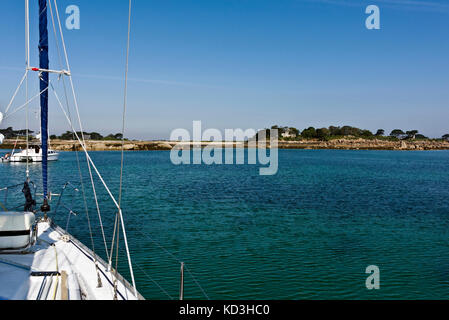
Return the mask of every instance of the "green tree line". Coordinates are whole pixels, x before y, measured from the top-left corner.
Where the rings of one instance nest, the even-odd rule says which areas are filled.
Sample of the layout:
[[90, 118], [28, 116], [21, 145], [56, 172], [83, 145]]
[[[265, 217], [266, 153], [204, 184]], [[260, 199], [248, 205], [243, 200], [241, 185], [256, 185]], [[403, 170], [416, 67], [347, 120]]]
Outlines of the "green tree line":
[[[393, 129], [389, 135], [387, 135], [385, 129], [378, 129], [375, 133], [369, 130], [359, 128], [350, 126], [336, 127], [338, 126], [332, 126], [325, 128], [318, 128], [310, 127], [301, 131], [293, 127], [284, 127], [276, 125], [270, 128], [273, 129], [278, 130], [280, 140], [290, 140], [313, 139], [326, 140], [349, 137], [368, 139], [375, 139], [408, 140], [427, 140], [429, 138], [419, 133], [419, 130], [412, 130], [404, 131], [401, 129]], [[441, 139], [449, 141], [449, 134], [444, 134]], [[270, 136], [270, 129], [265, 129], [267, 140]], [[260, 131], [256, 136], [257, 140], [261, 135]]]
[[[110, 134], [106, 136], [104, 136], [96, 132], [89, 133], [84, 131], [84, 136], [86, 140], [113, 141], [122, 140], [123, 136], [121, 133], [114, 134]], [[6, 129], [0, 129], [0, 133], [7, 139], [26, 138], [27, 131], [26, 129], [18, 130], [14, 130], [11, 126]], [[75, 133], [68, 131], [59, 136], [55, 135], [51, 135], [50, 138], [52, 140], [72, 140], [76, 139]], [[29, 130], [28, 129], [28, 133], [30, 137], [36, 132]], [[82, 134], [81, 132], [76, 132], [81, 139]]]
[[[86, 132], [82, 133], [81, 132], [77, 132], [77, 134], [80, 139], [84, 136], [86, 140], [90, 140], [101, 141], [103, 140], [108, 141], [113, 141], [122, 140], [123, 136], [121, 133], [115, 134], [110, 134], [106, 136], [101, 135], [100, 133], [94, 132], [90, 133]], [[75, 134], [71, 131], [67, 131], [67, 132], [61, 135], [62, 136], [51, 135], [50, 138], [52, 140], [75, 140], [76, 138]]]
[[[19, 137], [26, 137], [27, 131], [28, 130], [15, 130], [11, 127], [6, 128], [8, 129], [0, 129], [0, 134], [1, 134], [7, 139], [13, 139]], [[28, 132], [29, 135], [32, 135], [34, 132], [30, 130]]]

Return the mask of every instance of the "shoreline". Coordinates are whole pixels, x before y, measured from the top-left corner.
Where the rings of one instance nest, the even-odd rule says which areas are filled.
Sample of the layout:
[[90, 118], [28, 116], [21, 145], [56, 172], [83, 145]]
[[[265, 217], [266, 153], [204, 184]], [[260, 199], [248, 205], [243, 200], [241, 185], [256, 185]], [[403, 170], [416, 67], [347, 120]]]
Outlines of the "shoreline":
[[[433, 140], [421, 140], [393, 141], [378, 139], [337, 139], [328, 141], [311, 140], [293, 141], [278, 141], [278, 149], [291, 150], [371, 150], [410, 151], [449, 150], [449, 141]], [[183, 148], [193, 148], [194, 142], [156, 141], [125, 141], [125, 151], [170, 151], [176, 146], [180, 146]], [[122, 141], [86, 141], [87, 151], [121, 151], [122, 145]], [[82, 149], [77, 141], [53, 140], [51, 143], [51, 148], [56, 151], [81, 151]], [[247, 143], [241, 142], [196, 142], [195, 145], [201, 144], [202, 148], [208, 147], [237, 148], [248, 148]], [[5, 150], [13, 149], [16, 141], [9, 140], [5, 140], [1, 148]], [[15, 149], [22, 149], [26, 148], [26, 141], [19, 141]]]

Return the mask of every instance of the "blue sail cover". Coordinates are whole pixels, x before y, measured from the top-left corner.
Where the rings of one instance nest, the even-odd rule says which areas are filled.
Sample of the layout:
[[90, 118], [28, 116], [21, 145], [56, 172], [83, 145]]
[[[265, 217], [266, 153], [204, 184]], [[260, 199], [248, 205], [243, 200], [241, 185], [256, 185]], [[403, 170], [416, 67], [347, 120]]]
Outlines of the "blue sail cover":
[[[48, 174], [47, 170], [48, 166], [48, 96], [49, 74], [48, 72], [42, 72], [40, 76], [40, 92], [43, 92], [40, 97], [41, 113], [41, 129], [42, 151], [42, 163], [43, 189], [44, 199], [47, 199], [48, 187]], [[40, 69], [49, 70], [48, 42], [47, 13], [47, 0], [39, 0], [39, 33], [40, 37], [39, 44], [39, 49]]]

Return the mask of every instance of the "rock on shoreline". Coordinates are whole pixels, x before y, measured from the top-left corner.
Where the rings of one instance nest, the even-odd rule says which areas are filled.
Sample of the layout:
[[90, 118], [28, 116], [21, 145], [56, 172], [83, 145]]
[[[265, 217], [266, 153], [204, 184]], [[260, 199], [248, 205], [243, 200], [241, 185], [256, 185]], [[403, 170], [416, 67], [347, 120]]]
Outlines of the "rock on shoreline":
[[323, 141], [311, 140], [305, 141], [283, 142], [279, 142], [279, 149], [322, 149], [345, 150], [401, 150], [405, 151], [428, 150], [449, 150], [449, 142], [445, 141], [429, 140], [403, 141], [391, 141], [375, 139], [371, 140], [365, 139], [335, 139], [337, 140]]
[[[279, 149], [292, 149], [315, 150], [331, 149], [332, 150], [401, 150], [405, 151], [428, 150], [449, 150], [449, 141], [429, 140], [403, 141], [390, 141], [375, 139], [371, 140], [359, 139], [337, 139], [328, 141], [309, 140], [297, 141], [279, 141]], [[126, 151], [163, 151], [172, 150], [175, 146], [179, 145], [186, 148], [193, 146], [193, 143], [182, 143], [171, 141], [126, 141], [124, 147]], [[86, 141], [88, 151], [120, 151], [122, 147], [122, 141]], [[52, 140], [51, 147], [57, 151], [81, 151], [80, 145], [75, 141]], [[201, 142], [201, 147], [213, 146], [222, 147], [247, 147], [246, 144], [239, 142], [234, 143], [230, 142], [223, 143], [219, 142]], [[5, 140], [1, 148], [6, 149], [13, 149], [15, 141], [9, 140]], [[24, 149], [27, 144], [23, 141], [19, 141], [17, 145], [16, 149]]]

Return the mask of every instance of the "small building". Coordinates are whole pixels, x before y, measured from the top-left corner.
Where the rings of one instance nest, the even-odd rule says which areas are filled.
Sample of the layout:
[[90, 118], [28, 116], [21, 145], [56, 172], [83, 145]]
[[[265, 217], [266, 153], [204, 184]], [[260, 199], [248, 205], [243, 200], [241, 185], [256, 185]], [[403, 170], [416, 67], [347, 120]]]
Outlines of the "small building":
[[296, 138], [297, 136], [297, 134], [293, 132], [291, 131], [293, 130], [287, 129], [286, 131], [281, 134], [282, 138]]

